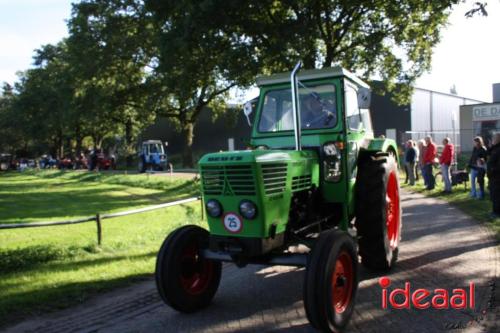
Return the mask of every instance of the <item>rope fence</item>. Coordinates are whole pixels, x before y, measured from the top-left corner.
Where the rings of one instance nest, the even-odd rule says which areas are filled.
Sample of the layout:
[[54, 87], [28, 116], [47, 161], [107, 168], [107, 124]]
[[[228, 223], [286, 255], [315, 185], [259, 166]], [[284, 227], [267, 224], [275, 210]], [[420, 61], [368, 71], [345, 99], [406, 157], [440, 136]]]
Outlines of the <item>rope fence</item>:
[[[97, 230], [97, 237], [98, 245], [101, 245], [102, 241], [102, 228], [101, 224], [102, 220], [135, 214], [146, 212], [163, 208], [184, 204], [202, 200], [201, 197], [193, 197], [166, 203], [145, 207], [121, 212], [104, 214], [98, 213], [94, 216], [71, 220], [43, 222], [20, 223], [6, 224], [0, 224], [0, 230], [5, 229], [16, 229], [25, 228], [42, 227], [66, 225], [78, 224], [90, 222], [96, 222]], [[203, 206], [202, 208], [202, 220], [203, 218]]]

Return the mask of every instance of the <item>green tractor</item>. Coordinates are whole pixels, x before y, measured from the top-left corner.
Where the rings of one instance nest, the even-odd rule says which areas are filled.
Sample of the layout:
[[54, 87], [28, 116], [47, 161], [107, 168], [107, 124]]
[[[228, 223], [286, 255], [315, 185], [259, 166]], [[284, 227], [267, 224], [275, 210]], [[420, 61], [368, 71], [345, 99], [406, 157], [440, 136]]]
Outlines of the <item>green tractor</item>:
[[373, 137], [369, 110], [370, 92], [368, 85], [341, 67], [300, 71], [300, 62], [292, 72], [257, 78], [260, 94], [255, 104], [246, 103], [244, 111], [247, 118], [255, 110], [250, 150], [206, 154], [199, 160], [203, 201], [210, 231], [191, 225], [182, 227], [172, 232], [165, 240], [158, 254], [155, 273], [157, 288], [164, 302], [180, 312], [190, 313], [206, 307], [215, 295], [221, 278], [222, 262], [232, 262], [241, 267], [251, 264], [302, 266], [306, 268], [303, 293], [306, 313], [311, 325], [323, 331], [336, 332], [345, 328], [352, 314], [358, 283], [358, 254], [364, 266], [376, 270], [388, 270], [396, 263], [401, 233], [401, 214], [396, 143], [392, 140]]

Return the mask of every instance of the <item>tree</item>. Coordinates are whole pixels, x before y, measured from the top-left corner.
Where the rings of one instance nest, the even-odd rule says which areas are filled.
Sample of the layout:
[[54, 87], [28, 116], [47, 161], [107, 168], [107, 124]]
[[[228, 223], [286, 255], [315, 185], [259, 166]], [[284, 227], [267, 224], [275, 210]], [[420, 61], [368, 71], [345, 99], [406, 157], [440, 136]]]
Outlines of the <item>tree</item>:
[[469, 18], [471, 18], [475, 16], [475, 15], [488, 16], [488, 13], [486, 9], [487, 5], [487, 2], [475, 2], [470, 10], [465, 13], [465, 16]]
[[421, 74], [430, 68], [432, 49], [439, 41], [439, 31], [446, 24], [451, 8], [460, 0], [423, 2], [418, 0], [406, 0], [395, 2], [368, 0], [347, 1], [341, 0], [265, 0], [256, 2], [248, 0], [234, 2], [218, 0], [192, 1], [171, 1], [149, 0], [146, 7], [152, 14], [159, 37], [157, 66], [150, 82], [154, 96], [154, 104], [158, 114], [175, 119], [185, 139], [184, 165], [193, 166], [191, 147], [193, 138], [193, 129], [198, 116], [206, 106], [212, 106], [216, 110], [231, 87], [248, 85], [256, 75], [282, 70], [290, 70], [296, 61], [302, 60], [306, 68], [317, 68], [335, 65], [346, 67], [366, 79], [377, 77], [383, 80], [387, 90], [392, 91], [398, 102], [407, 102], [411, 94], [412, 85]]
[[33, 144], [41, 148], [48, 147], [54, 155], [63, 156], [65, 142], [69, 137], [69, 129], [74, 119], [71, 106], [71, 99], [73, 92], [71, 77], [68, 72], [68, 64], [65, 58], [65, 45], [64, 41], [56, 45], [46, 45], [37, 50], [34, 59], [34, 68], [29, 69], [21, 74], [20, 80], [15, 87], [17, 95], [12, 106], [14, 111], [20, 118], [17, 124], [12, 125], [23, 130], [23, 136]]
[[194, 167], [192, 151], [195, 124], [200, 114], [209, 107], [216, 113], [223, 113], [226, 108], [226, 101], [230, 89], [237, 86], [246, 87], [252, 82], [257, 71], [257, 63], [252, 55], [252, 47], [241, 40], [238, 34], [230, 33], [224, 29], [228, 18], [220, 14], [226, 4], [219, 1], [158, 1], [147, 1], [147, 11], [151, 13], [157, 35], [157, 56], [154, 71], [148, 82], [148, 91], [152, 92], [150, 102], [157, 114], [171, 119], [180, 130], [184, 140], [183, 165], [187, 167]]
[[357, 0], [353, 1], [341, 0], [287, 0], [281, 1], [267, 0], [257, 1], [239, 1], [237, 5], [224, 10], [224, 15], [233, 18], [228, 30], [237, 31], [245, 42], [252, 44], [261, 64], [266, 65], [280, 63], [285, 67], [291, 68], [291, 63], [302, 60], [306, 68], [318, 68], [335, 65], [340, 65], [355, 72], [364, 79], [378, 78], [384, 81], [386, 88], [395, 94], [398, 102], [407, 102], [411, 92], [411, 87], [417, 78], [430, 68], [433, 47], [439, 42], [440, 31], [445, 25], [452, 8], [460, 0], [438, 1], [404, 0], [400, 1]]
[[19, 127], [20, 121], [19, 113], [16, 113], [13, 107], [16, 100], [16, 95], [14, 89], [14, 87], [9, 84], [5, 83], [4, 84], [0, 93], [0, 153], [8, 152], [13, 153], [19, 147], [24, 145], [23, 136], [23, 131], [21, 127]]
[[124, 135], [128, 153], [127, 162], [131, 164], [131, 155], [138, 131], [153, 120], [153, 113], [145, 107], [146, 96], [145, 85], [146, 68], [150, 57], [151, 32], [146, 19], [143, 15], [141, 2], [129, 0], [87, 0], [74, 5], [71, 19], [68, 24], [70, 35], [68, 41], [70, 61], [72, 65], [72, 73], [77, 82], [76, 98], [78, 107], [88, 120], [90, 134], [94, 139], [95, 145], [99, 146], [106, 135]]

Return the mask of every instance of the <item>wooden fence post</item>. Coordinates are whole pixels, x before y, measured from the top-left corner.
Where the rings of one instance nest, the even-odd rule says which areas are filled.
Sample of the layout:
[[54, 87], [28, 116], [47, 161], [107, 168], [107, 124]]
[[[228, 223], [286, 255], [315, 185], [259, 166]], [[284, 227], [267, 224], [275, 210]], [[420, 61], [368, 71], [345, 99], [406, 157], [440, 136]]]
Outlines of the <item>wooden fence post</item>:
[[203, 198], [200, 198], [201, 208], [201, 219], [203, 222], [204, 218], [204, 211]]
[[97, 241], [99, 246], [101, 246], [102, 240], [102, 233], [101, 220], [100, 215], [98, 212], [96, 215], [97, 233]]

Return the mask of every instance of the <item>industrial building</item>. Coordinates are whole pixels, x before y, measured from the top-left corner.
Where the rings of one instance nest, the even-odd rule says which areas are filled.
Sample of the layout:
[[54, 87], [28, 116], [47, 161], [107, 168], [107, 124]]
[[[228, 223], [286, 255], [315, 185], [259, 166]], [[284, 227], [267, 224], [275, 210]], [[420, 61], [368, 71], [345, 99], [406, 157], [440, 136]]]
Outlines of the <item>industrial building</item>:
[[495, 133], [500, 132], [500, 82], [492, 85], [492, 91], [493, 103], [483, 103], [468, 105], [464, 105], [460, 106], [460, 142], [463, 151], [472, 151], [473, 145], [473, 138], [476, 136], [481, 136], [487, 145], [489, 145], [492, 137]]
[[[435, 142], [440, 144], [443, 138], [448, 137], [455, 143], [460, 142], [460, 130], [461, 126], [459, 114], [461, 105], [467, 105], [483, 103], [483, 101], [476, 100], [453, 94], [434, 91], [417, 87], [413, 91], [410, 103], [406, 105], [396, 105], [389, 94], [383, 96], [375, 94], [372, 99], [371, 111], [376, 135], [384, 135], [395, 140], [399, 144], [403, 144], [407, 139], [419, 140], [429, 135], [433, 137]], [[461, 150], [458, 144], [458, 150]]]

